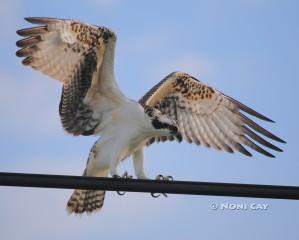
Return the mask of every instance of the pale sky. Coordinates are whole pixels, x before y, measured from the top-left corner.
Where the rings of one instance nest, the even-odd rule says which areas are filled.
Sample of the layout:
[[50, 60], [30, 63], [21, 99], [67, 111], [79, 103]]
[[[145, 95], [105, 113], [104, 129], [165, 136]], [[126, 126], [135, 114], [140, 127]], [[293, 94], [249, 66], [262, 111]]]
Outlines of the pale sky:
[[[59, 83], [29, 68], [23, 67], [15, 54], [17, 37], [15, 30], [29, 26], [22, 18], [30, 16], [42, 16], [77, 19], [92, 24], [110, 27], [118, 36], [116, 55], [116, 77], [123, 92], [132, 99], [138, 100], [146, 91], [172, 71], [178, 70], [188, 72], [204, 82], [235, 98], [276, 121], [276, 124], [257, 121], [263, 126], [287, 141], [287, 145], [277, 144], [285, 152], [276, 154], [275, 160], [256, 153], [251, 159], [238, 154], [228, 154], [185, 143], [172, 143], [156, 144], [146, 150], [145, 170], [148, 176], [154, 177], [159, 174], [171, 175], [177, 180], [288, 185], [299, 185], [299, 159], [297, 138], [299, 113], [297, 105], [299, 40], [298, 16], [298, 1], [243, 0], [215, 1], [185, 1], [179, 4], [172, 1], [124, 1], [110, 0], [64, 1], [2, 0], [0, 10], [0, 70], [1, 86], [0, 90], [1, 132], [0, 171], [58, 174], [81, 175], [91, 146], [97, 138], [91, 137], [73, 137], [62, 131], [58, 111], [61, 89]], [[24, 239], [134, 239], [235, 239], [251, 240], [256, 239], [299, 239], [298, 226], [299, 202], [290, 200], [174, 195], [164, 198], [152, 199], [149, 194], [129, 193], [122, 197], [113, 192], [107, 193], [103, 210], [90, 216], [67, 216], [65, 205], [72, 191], [64, 190], [0, 187], [0, 238], [5, 240]], [[268, 210], [211, 210], [210, 205], [214, 203], [253, 204], [269, 204]], [[132, 162], [129, 158], [120, 168], [120, 172], [128, 171], [133, 174]]]

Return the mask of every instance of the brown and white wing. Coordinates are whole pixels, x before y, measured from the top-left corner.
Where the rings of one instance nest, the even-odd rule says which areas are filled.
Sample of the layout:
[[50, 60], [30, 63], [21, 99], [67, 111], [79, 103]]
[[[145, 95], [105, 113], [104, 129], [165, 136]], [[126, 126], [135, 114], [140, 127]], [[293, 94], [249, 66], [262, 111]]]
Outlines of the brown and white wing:
[[[230, 152], [238, 151], [248, 156], [253, 156], [242, 146], [245, 145], [269, 157], [275, 157], [256, 143], [258, 143], [273, 150], [283, 151], [257, 134], [259, 133], [273, 140], [283, 143], [286, 143], [281, 139], [260, 126], [241, 112], [243, 112], [266, 121], [274, 122], [273, 121], [252, 109], [212, 88], [189, 75], [181, 72], [174, 72], [165, 78], [148, 92], [139, 102], [143, 106], [148, 105], [159, 109], [160, 111], [176, 121], [179, 129], [185, 140], [192, 143]], [[148, 144], [159, 141], [173, 140], [173, 137], [165, 137], [153, 138], [149, 140]]]
[[[99, 27], [85, 24], [77, 21], [49, 18], [24, 18], [29, 22], [40, 26], [18, 30], [17, 33], [25, 38], [20, 40], [16, 43], [21, 49], [15, 54], [20, 57], [25, 57], [22, 63], [42, 72], [47, 75], [62, 82], [63, 86], [62, 94], [59, 109], [62, 125], [66, 131], [74, 135], [89, 135], [93, 134], [95, 129], [100, 123], [103, 110], [114, 106], [103, 106], [103, 104], [114, 103], [123, 96], [113, 78], [105, 76], [113, 76], [113, 61], [116, 36], [112, 31], [104, 27]], [[113, 99], [116, 101], [103, 101], [109, 94], [109, 99]]]

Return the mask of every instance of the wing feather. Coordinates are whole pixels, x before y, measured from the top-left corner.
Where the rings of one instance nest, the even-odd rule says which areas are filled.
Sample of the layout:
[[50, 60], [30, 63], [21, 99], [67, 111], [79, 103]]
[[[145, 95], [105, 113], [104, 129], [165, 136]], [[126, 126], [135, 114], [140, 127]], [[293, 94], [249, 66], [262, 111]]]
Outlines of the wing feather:
[[246, 126], [242, 126], [242, 127], [244, 134], [248, 135], [251, 138], [261, 144], [273, 150], [277, 151], [282, 152], [282, 149], [281, 149], [270, 143], [261, 137], [257, 134], [255, 133], [247, 127]]
[[[231, 149], [236, 150], [241, 152], [243, 153], [243, 149], [241, 149], [236, 142], [234, 141], [233, 136], [234, 135], [229, 134], [229, 133], [224, 125], [222, 121], [217, 114], [213, 113], [212, 116], [213, 120], [215, 123], [217, 127], [221, 132], [221, 134], [222, 138], [225, 142]], [[242, 150], [242, 151], [240, 151], [240, 149]]]
[[195, 116], [188, 114], [189, 122], [192, 136], [193, 142], [197, 145], [201, 145], [202, 140], [201, 140], [199, 132], [197, 126], [196, 120], [196, 116]]
[[202, 124], [207, 137], [206, 138], [208, 141], [209, 145], [215, 149], [219, 150], [220, 148], [217, 143], [217, 141], [214, 137], [212, 132], [211, 131], [209, 124], [209, 121], [206, 116], [202, 116], [200, 119]]
[[[247, 156], [253, 156], [243, 145], [245, 145], [256, 151], [269, 157], [275, 157], [256, 143], [258, 143], [273, 150], [281, 152], [282, 150], [257, 134], [259, 133], [266, 137], [278, 142], [285, 143], [285, 141], [265, 129], [245, 115], [242, 112], [268, 122], [274, 121], [258, 112], [238, 101], [201, 82], [188, 74], [180, 72], [174, 72], [167, 76], [140, 99], [140, 104], [144, 106], [146, 105], [157, 108], [163, 113], [177, 122], [178, 127], [185, 140], [190, 143], [202, 144], [207, 147], [211, 147], [232, 153], [237, 151]], [[151, 139], [151, 144], [156, 139]]]
[[214, 136], [217, 136], [218, 138], [219, 143], [220, 143], [221, 149], [222, 151], [222, 149], [230, 153], [233, 153], [234, 152], [232, 148], [230, 147], [221, 131], [217, 126], [214, 121], [213, 116], [210, 119], [210, 124], [213, 126], [212, 129]]
[[188, 134], [187, 129], [186, 122], [185, 120], [183, 111], [178, 111], [177, 113], [178, 117], [178, 121], [180, 130], [181, 130], [182, 134], [185, 138], [188, 141], [186, 142], [192, 143], [192, 139], [191, 138]]
[[21, 62], [47, 75], [62, 82], [63, 88], [59, 110], [62, 124], [65, 130], [74, 135], [87, 135], [94, 134], [96, 128], [100, 123], [103, 109], [112, 108], [113, 101], [105, 101], [112, 106], [101, 106], [102, 100], [106, 97], [105, 93], [109, 92], [109, 98], [114, 97], [114, 103], [123, 100], [124, 97], [118, 88], [113, 78], [106, 76], [113, 76], [113, 66], [114, 50], [116, 39], [116, 35], [109, 28], [93, 26], [72, 20], [49, 18], [41, 18], [33, 17], [24, 19], [33, 24], [39, 24], [40, 26], [18, 30], [16, 33], [25, 38], [17, 41], [16, 45], [21, 48], [16, 53], [17, 56], [26, 58]]
[[185, 130], [186, 138], [189, 143], [193, 143], [194, 141], [194, 139], [192, 137], [193, 133], [192, 135], [192, 131], [190, 127], [188, 116], [187, 112], [183, 110], [184, 111], [180, 111], [182, 112], [182, 117], [183, 125]]
[[215, 125], [214, 125], [212, 120], [211, 119], [211, 118], [207, 119], [206, 118], [206, 123], [208, 126], [208, 128], [215, 144], [217, 148], [215, 149], [220, 150], [224, 149], [223, 148], [220, 136], [219, 137], [216, 133]]
[[203, 144], [205, 146], [209, 148], [211, 147], [209, 143], [208, 142], [205, 131], [204, 126], [201, 121], [201, 120], [197, 115], [193, 115], [194, 119], [196, 119], [196, 125], [199, 135], [200, 140]]

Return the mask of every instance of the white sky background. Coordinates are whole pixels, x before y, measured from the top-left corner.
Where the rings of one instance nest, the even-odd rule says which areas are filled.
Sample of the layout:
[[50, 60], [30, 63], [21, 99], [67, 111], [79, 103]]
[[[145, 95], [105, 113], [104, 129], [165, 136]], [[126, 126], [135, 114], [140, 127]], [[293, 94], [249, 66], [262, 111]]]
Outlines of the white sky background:
[[[146, 150], [146, 172], [153, 177], [159, 173], [172, 175], [179, 180], [299, 185], [297, 141], [298, 128], [297, 124], [298, 114], [297, 100], [298, 78], [298, 3], [294, 1], [187, 1], [180, 5], [170, 1], [141, 3], [137, 1], [78, 1], [73, 3], [55, 0], [39, 4], [35, 1], [14, 1], [1, 1], [0, 16], [1, 37], [0, 42], [0, 73], [1, 147], [0, 156], [1, 160], [0, 171], [64, 174], [81, 175], [90, 147], [96, 139], [92, 137], [73, 137], [65, 134], [61, 128], [58, 112], [61, 87], [58, 83], [41, 74], [21, 65], [15, 54], [16, 29], [28, 26], [22, 19], [27, 16], [46, 16], [78, 19], [97, 25], [104, 25], [113, 29], [119, 35], [116, 53], [116, 74], [120, 86], [129, 97], [138, 99], [151, 87], [169, 73], [175, 70], [185, 71], [272, 118], [277, 124], [261, 123], [267, 128], [286, 140], [288, 144], [281, 147], [286, 151], [273, 160], [257, 154], [252, 158], [246, 158], [238, 154], [232, 155], [185, 144], [158, 144]], [[150, 239], [154, 238], [193, 239], [298, 239], [297, 223], [299, 211], [299, 204], [295, 201], [171, 195], [168, 199], [153, 199], [147, 194], [137, 194], [129, 193], [123, 197], [108, 192], [103, 211], [90, 216], [68, 216], [64, 210], [71, 191], [65, 190], [18, 188], [0, 187], [0, 225], [1, 239], [117, 239]], [[211, 211], [209, 205], [214, 202], [250, 203], [254, 202], [271, 204], [269, 210], [263, 212], [253, 211]], [[120, 167], [133, 173], [132, 164], [130, 159]]]

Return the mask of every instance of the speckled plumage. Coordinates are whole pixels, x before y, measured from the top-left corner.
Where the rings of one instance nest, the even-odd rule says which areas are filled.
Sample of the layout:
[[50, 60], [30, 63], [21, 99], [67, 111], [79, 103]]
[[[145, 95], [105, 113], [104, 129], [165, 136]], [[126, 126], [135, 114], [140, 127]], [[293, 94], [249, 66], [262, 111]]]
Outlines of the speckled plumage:
[[[273, 155], [251, 141], [248, 136], [265, 146], [277, 151], [282, 150], [263, 139], [246, 126], [249, 126], [258, 132], [272, 139], [283, 143], [284, 141], [264, 129], [244, 115], [239, 111], [243, 111], [266, 121], [272, 121], [261, 114], [205, 84], [196, 79], [190, 75], [182, 72], [175, 72], [170, 74], [148, 92], [139, 102], [144, 106], [148, 105], [159, 109], [160, 111], [176, 121], [183, 136], [189, 143], [193, 143], [200, 145], [230, 152], [238, 151], [248, 156], [252, 155], [241, 145], [244, 144], [257, 151], [269, 157], [274, 157]], [[148, 146], [157, 140], [157, 142], [169, 140], [173, 140], [172, 136], [166, 137], [154, 137], [147, 142]]]
[[103, 57], [106, 45], [111, 41], [116, 41], [116, 37], [113, 32], [106, 28], [87, 25], [73, 20], [62, 20], [50, 18], [25, 18], [28, 21], [35, 24], [46, 24], [46, 25], [33, 28], [22, 29], [17, 31], [18, 35], [28, 37], [17, 42], [17, 46], [23, 48], [16, 52], [18, 57], [26, 57], [23, 61], [23, 65], [28, 65], [50, 76], [63, 82], [63, 88], [59, 110], [62, 124], [65, 130], [74, 135], [92, 135], [100, 119], [99, 116], [94, 116], [92, 111], [83, 101], [91, 85], [93, 75], [97, 70], [97, 64], [100, 64]]
[[[90, 152], [83, 176], [104, 177], [118, 175], [117, 168], [121, 161], [132, 155], [133, 159], [135, 174], [138, 178], [147, 179], [143, 166], [144, 157], [143, 152], [145, 146], [157, 142], [177, 139], [180, 143], [183, 137], [187, 142], [230, 152], [238, 151], [248, 156], [252, 155], [243, 145], [247, 146], [269, 157], [275, 157], [259, 145], [278, 151], [283, 151], [263, 138], [258, 133], [277, 142], [285, 142], [260, 126], [242, 112], [269, 122], [270, 119], [230, 97], [203, 83], [187, 73], [175, 72], [170, 74], [157, 84], [137, 102], [129, 99], [123, 94], [117, 85], [114, 74], [114, 52], [116, 41], [116, 35], [108, 28], [89, 25], [78, 21], [52, 18], [25, 18], [29, 22], [40, 26], [18, 30], [17, 33], [25, 38], [18, 41], [17, 46], [21, 48], [16, 54], [20, 57], [24, 57], [22, 63], [35, 69], [61, 82], [63, 86], [59, 110], [62, 126], [69, 133], [73, 135], [100, 135]], [[67, 212], [80, 214], [93, 212], [102, 208], [105, 195], [105, 191], [83, 190], [76, 189], [67, 203]]]

